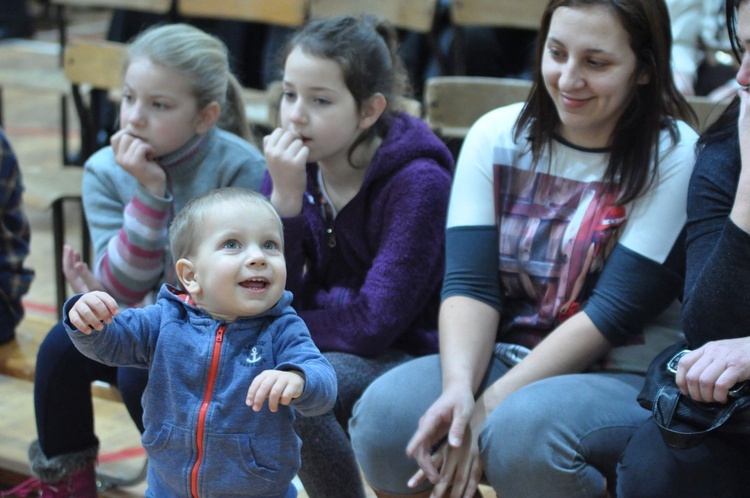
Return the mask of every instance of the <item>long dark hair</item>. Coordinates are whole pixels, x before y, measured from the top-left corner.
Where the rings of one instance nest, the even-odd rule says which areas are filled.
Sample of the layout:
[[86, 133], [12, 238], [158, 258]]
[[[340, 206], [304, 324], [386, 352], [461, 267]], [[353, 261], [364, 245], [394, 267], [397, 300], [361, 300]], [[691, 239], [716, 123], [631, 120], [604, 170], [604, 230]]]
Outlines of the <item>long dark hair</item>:
[[[556, 9], [561, 7], [584, 8], [594, 6], [603, 6], [611, 11], [629, 35], [631, 48], [636, 55], [637, 65], [633, 77], [630, 101], [616, 124], [609, 147], [610, 159], [602, 180], [620, 186], [619, 202], [624, 204], [636, 198], [648, 189], [655, 179], [658, 171], [659, 141], [662, 129], [667, 126], [674, 142], [680, 137], [673, 117], [683, 117], [696, 121], [695, 116], [684, 98], [675, 87], [671, 69], [671, 49], [672, 41], [669, 14], [664, 0], [550, 0], [542, 17], [531, 93], [514, 127], [514, 137], [517, 142], [525, 138], [529, 142], [534, 164], [538, 164], [544, 149], [552, 144], [560, 119], [554, 104], [544, 85], [541, 66], [552, 17]], [[636, 84], [635, 79], [642, 74], [647, 74], [649, 78], [646, 84]]]
[[[728, 106], [718, 119], [703, 132], [698, 142], [698, 147], [701, 148], [711, 142], [720, 141], [729, 137], [738, 135], [737, 123], [739, 116], [739, 96], [735, 96]], [[741, 65], [742, 59], [742, 50], [740, 41], [737, 34], [738, 10], [742, 2], [748, 0], [726, 0], [725, 5], [726, 21], [729, 37], [734, 55], [737, 62]]]
[[399, 97], [408, 95], [410, 91], [407, 72], [398, 53], [397, 34], [394, 27], [386, 21], [373, 15], [365, 14], [353, 16], [340, 16], [311, 20], [292, 36], [282, 53], [282, 67], [293, 49], [299, 47], [306, 53], [334, 61], [341, 67], [346, 86], [353, 96], [359, 111], [368, 99], [377, 93], [381, 93], [385, 97], [387, 104], [386, 110], [377, 122], [358, 137], [349, 150], [349, 162], [353, 152], [360, 144], [370, 142], [375, 136], [384, 137], [390, 126], [389, 116], [401, 110]]

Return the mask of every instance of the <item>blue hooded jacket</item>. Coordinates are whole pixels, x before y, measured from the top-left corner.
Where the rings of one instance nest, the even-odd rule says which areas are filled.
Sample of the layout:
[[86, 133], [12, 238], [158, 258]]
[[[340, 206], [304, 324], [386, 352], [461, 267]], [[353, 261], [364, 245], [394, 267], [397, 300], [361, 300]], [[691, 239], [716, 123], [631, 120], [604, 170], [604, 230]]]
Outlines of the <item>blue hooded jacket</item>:
[[[68, 318], [68, 312], [81, 295], [72, 297], [64, 307], [64, 323], [76, 347], [85, 355], [108, 365], [149, 368], [149, 381], [143, 397], [145, 431], [142, 440], [148, 456], [148, 483], [150, 495], [161, 497], [285, 496], [300, 466], [300, 441], [293, 429], [294, 408], [307, 417], [322, 414], [333, 408], [337, 393], [336, 372], [315, 346], [303, 321], [290, 306], [292, 295], [287, 290], [273, 308], [261, 314], [227, 323], [213, 319], [208, 313], [187, 302], [174, 288], [164, 284], [155, 304], [144, 308], [123, 310], [103, 331], [86, 335], [73, 328]], [[279, 405], [279, 410], [272, 414], [265, 403], [260, 413], [245, 405], [246, 395], [254, 377], [266, 369], [301, 371], [305, 377], [304, 393], [289, 406]]]

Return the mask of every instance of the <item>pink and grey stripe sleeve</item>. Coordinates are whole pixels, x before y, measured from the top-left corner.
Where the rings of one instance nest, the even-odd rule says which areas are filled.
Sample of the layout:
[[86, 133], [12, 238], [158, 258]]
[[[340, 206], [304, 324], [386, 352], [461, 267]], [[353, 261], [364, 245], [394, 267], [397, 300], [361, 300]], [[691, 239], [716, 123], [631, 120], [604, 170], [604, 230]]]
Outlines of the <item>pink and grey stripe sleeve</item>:
[[105, 287], [118, 301], [129, 304], [141, 301], [159, 282], [164, 271], [168, 241], [169, 204], [162, 200], [152, 199], [136, 194], [124, 210], [123, 226], [118, 235], [109, 241], [106, 252], [100, 262], [97, 273]]

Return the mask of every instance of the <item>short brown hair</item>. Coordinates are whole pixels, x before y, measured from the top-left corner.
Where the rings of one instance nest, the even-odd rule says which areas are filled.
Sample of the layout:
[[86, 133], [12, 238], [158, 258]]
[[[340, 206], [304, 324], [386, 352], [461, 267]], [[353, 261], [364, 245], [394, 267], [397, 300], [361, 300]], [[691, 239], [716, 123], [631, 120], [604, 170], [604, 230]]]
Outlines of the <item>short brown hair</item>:
[[[279, 225], [280, 239], [283, 247], [284, 241], [284, 232], [282, 222], [276, 211], [268, 199], [261, 194], [251, 189], [240, 187], [223, 187], [208, 192], [189, 201], [177, 215], [171, 223], [169, 230], [169, 238], [172, 257], [175, 262], [182, 258], [189, 256], [195, 248], [195, 243], [199, 240], [203, 226], [203, 216], [221, 202], [232, 200], [266, 208], [276, 219]], [[248, 213], [249, 218], [252, 213]]]

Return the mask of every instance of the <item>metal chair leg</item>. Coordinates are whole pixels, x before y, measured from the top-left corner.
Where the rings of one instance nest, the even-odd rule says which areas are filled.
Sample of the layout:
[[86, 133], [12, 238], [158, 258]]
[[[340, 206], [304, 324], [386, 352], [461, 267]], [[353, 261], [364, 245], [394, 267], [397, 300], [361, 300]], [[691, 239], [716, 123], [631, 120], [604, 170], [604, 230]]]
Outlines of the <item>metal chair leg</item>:
[[142, 482], [146, 479], [147, 474], [148, 462], [145, 458], [143, 465], [136, 475], [129, 477], [113, 476], [97, 472], [97, 489], [101, 492], [114, 488], [127, 487], [136, 485]]

